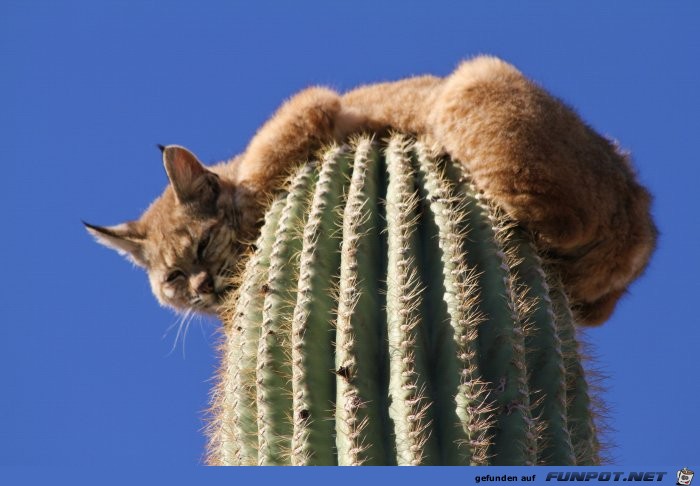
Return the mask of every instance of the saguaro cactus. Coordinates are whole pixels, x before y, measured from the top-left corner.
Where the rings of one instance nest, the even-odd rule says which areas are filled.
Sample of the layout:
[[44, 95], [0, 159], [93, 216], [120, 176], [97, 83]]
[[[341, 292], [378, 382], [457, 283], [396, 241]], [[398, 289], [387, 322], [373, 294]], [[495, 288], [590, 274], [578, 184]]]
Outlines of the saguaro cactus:
[[209, 450], [210, 464], [254, 465], [279, 464], [309, 465], [438, 464], [460, 465], [598, 464], [599, 446], [586, 382], [567, 299], [554, 273], [547, 271], [525, 232], [480, 198], [459, 164], [435, 158], [425, 146], [396, 135], [383, 145], [364, 137], [347, 146], [329, 148], [320, 163], [302, 165], [285, 193], [272, 203], [238, 291], [228, 302], [219, 382], [214, 391]]

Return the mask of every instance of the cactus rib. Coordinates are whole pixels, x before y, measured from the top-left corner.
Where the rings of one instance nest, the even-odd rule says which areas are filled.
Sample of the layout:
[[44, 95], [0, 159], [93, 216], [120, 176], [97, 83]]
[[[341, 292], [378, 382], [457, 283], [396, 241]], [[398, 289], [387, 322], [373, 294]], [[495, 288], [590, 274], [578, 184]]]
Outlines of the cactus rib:
[[257, 372], [257, 400], [259, 443], [258, 464], [263, 465], [281, 465], [290, 463], [291, 438], [293, 433], [291, 411], [293, 406], [291, 386], [292, 372], [290, 343], [291, 339], [291, 322], [296, 293], [298, 262], [301, 244], [300, 229], [304, 225], [309, 194], [315, 180], [316, 173], [312, 164], [304, 164], [292, 182], [280, 218], [270, 256], [269, 274], [265, 289], [265, 298], [262, 314], [261, 335], [258, 349]]
[[497, 465], [530, 465], [536, 463], [536, 457], [533, 431], [534, 423], [531, 416], [526, 376], [526, 370], [522, 324], [518, 318], [510, 271], [503, 248], [504, 243], [500, 229], [506, 223], [493, 214], [494, 208], [477, 193], [460, 165], [448, 161], [446, 172], [457, 184], [457, 191], [464, 196], [463, 201], [464, 210], [469, 214], [465, 252], [467, 264], [475, 269], [481, 294], [478, 307], [485, 320], [479, 325], [478, 337], [479, 355], [479, 366], [483, 380], [489, 383], [490, 406], [494, 409], [494, 424], [489, 452], [490, 463]]
[[337, 377], [336, 422], [338, 461], [340, 465], [394, 464], [393, 451], [388, 450], [387, 418], [385, 413], [386, 393], [385, 365], [381, 357], [382, 341], [385, 332], [380, 323], [384, 321], [382, 296], [379, 285], [383, 275], [381, 226], [378, 203], [379, 179], [379, 155], [373, 150], [369, 138], [357, 141], [353, 172], [343, 219], [343, 238], [341, 256], [338, 314], [336, 334], [336, 373]]
[[347, 147], [330, 149], [325, 153], [317, 185], [303, 237], [303, 245], [299, 265], [300, 271], [297, 298], [292, 324], [292, 358], [294, 431], [292, 445], [292, 465], [332, 465], [336, 463], [333, 414], [331, 410], [335, 401], [335, 378], [331, 372], [334, 367], [332, 324], [336, 318], [336, 299], [333, 290], [338, 284], [338, 269], [340, 265], [340, 240], [336, 230], [337, 207], [342, 203], [344, 185], [348, 176], [350, 161]]
[[439, 305], [434, 303], [429, 311], [433, 321], [435, 340], [433, 353], [435, 357], [433, 381], [436, 385], [436, 414], [445, 464], [460, 464], [483, 465], [487, 464], [489, 440], [487, 433], [489, 416], [488, 394], [480, 375], [478, 361], [478, 325], [484, 320], [478, 309], [479, 291], [475, 269], [466, 266], [464, 252], [467, 235], [464, 229], [468, 215], [454, 193], [454, 185], [440, 169], [433, 155], [423, 144], [417, 143], [415, 147], [418, 164], [418, 175], [425, 207], [423, 217], [425, 224], [435, 224], [439, 238], [431, 238], [432, 232], [425, 230], [423, 239], [425, 267], [435, 269], [427, 295], [435, 293], [436, 297], [429, 297], [433, 302], [438, 298], [444, 302], [444, 317], [438, 311]]
[[557, 333], [554, 310], [541, 260], [530, 243], [533, 238], [528, 238], [521, 229], [514, 227], [509, 231], [506, 255], [511, 255], [511, 264], [515, 282], [519, 314], [526, 327], [525, 342], [527, 353], [528, 385], [530, 390], [533, 417], [542, 429], [538, 431], [538, 463], [542, 464], [575, 465], [575, 458], [567, 425], [566, 402], [566, 379], [560, 339]]
[[426, 333], [421, 316], [423, 312], [422, 297], [423, 289], [419, 269], [419, 245], [416, 233], [418, 218], [418, 201], [409, 152], [409, 141], [393, 136], [386, 150], [387, 169], [389, 176], [386, 201], [388, 244], [387, 289], [387, 326], [389, 350], [391, 403], [389, 411], [394, 424], [397, 447], [398, 464], [415, 465], [436, 463], [438, 459], [434, 436], [430, 434], [431, 420], [430, 402], [428, 395]]
[[278, 199], [273, 205], [267, 215], [257, 243], [257, 249], [247, 268], [236, 311], [239, 325], [233, 330], [232, 349], [233, 355], [229, 361], [235, 366], [234, 379], [229, 390], [231, 407], [235, 412], [234, 426], [237, 432], [239, 447], [236, 453], [235, 461], [242, 465], [252, 465], [257, 463], [258, 442], [257, 429], [256, 379], [257, 349], [260, 337], [260, 323], [262, 319], [262, 309], [265, 295], [262, 289], [267, 275], [272, 244], [283, 206], [284, 199]]
[[564, 366], [566, 374], [566, 402], [568, 425], [577, 465], [599, 465], [601, 461], [600, 454], [600, 444], [597, 438], [596, 426], [591, 408], [591, 400], [579, 349], [573, 316], [560, 280], [556, 280], [551, 286], [551, 294], [555, 313], [557, 317], [558, 331], [561, 343]]

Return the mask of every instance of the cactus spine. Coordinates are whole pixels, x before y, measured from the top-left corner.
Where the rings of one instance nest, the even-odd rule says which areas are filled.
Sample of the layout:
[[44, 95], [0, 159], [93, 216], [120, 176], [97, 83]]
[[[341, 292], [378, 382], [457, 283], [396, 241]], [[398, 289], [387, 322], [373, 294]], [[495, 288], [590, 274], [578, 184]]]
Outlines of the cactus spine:
[[599, 445], [569, 303], [554, 273], [546, 270], [528, 235], [479, 197], [458, 163], [437, 160], [426, 147], [395, 134], [383, 147], [367, 138], [356, 139], [350, 146], [328, 148], [319, 164], [305, 164], [268, 211], [254, 254], [250, 257], [238, 291], [228, 302], [219, 382], [214, 391], [208, 460], [212, 464], [292, 464], [296, 465], [447, 464], [451, 465], [598, 464]]

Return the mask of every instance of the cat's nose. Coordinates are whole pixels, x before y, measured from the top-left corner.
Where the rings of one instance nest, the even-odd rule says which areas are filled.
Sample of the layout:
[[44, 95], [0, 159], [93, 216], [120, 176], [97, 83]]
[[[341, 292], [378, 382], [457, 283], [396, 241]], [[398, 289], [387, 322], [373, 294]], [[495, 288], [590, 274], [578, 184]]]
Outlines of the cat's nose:
[[199, 294], [209, 294], [214, 292], [214, 281], [212, 277], [206, 272], [202, 271], [191, 277], [191, 281], [190, 282], [193, 289]]

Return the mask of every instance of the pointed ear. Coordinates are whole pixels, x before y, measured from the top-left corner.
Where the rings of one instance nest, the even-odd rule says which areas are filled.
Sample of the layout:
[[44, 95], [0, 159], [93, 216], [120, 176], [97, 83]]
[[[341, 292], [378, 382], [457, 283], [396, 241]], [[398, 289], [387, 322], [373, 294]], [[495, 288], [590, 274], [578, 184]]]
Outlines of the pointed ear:
[[190, 151], [183, 147], [174, 145], [163, 147], [163, 160], [166, 172], [175, 192], [178, 201], [184, 204], [190, 204], [204, 208], [208, 207], [219, 194], [219, 187], [218, 176], [206, 168]]
[[147, 265], [144, 253], [144, 245], [145, 235], [139, 231], [135, 222], [130, 222], [108, 227], [102, 227], [90, 224], [83, 221], [83, 223], [90, 234], [94, 236], [97, 242], [103, 245], [115, 250], [137, 265], [145, 268]]

